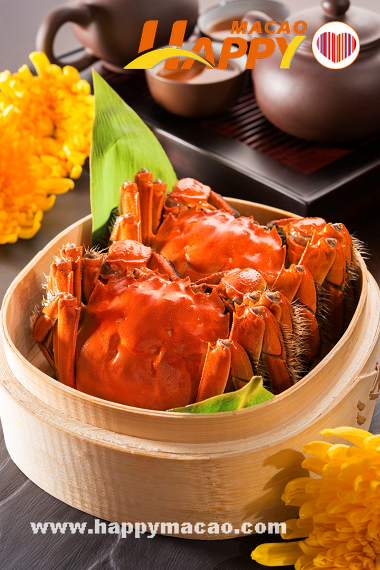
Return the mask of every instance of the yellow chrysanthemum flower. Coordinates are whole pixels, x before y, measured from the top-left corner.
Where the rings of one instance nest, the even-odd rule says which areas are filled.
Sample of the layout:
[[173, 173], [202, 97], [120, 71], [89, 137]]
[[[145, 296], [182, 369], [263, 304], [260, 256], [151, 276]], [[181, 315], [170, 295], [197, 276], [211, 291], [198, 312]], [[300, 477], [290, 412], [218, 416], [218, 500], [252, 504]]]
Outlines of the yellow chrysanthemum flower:
[[282, 497], [285, 504], [300, 507], [299, 518], [286, 521], [287, 531], [282, 537], [289, 540], [304, 538], [304, 540], [288, 543], [262, 544], [252, 552], [252, 558], [261, 564], [268, 566], [294, 565], [297, 570], [322, 569], [326, 570], [344, 568], [351, 570], [380, 570], [380, 435], [374, 435], [363, 430], [347, 427], [321, 431], [323, 436], [337, 436], [349, 441], [353, 446], [340, 444], [331, 445], [326, 442], [313, 442], [303, 447], [304, 452], [313, 456], [304, 460], [302, 466], [320, 478], [299, 478], [288, 483]]
[[51, 64], [44, 53], [34, 52], [29, 56], [37, 71], [37, 76], [33, 76], [28, 67], [24, 64], [15, 75], [7, 71], [0, 74], [0, 244], [16, 242], [18, 238], [32, 238], [40, 227], [43, 212], [51, 208], [55, 200], [55, 195], [63, 193], [74, 187], [73, 178], [77, 178], [81, 175], [83, 163], [89, 155], [94, 108], [94, 103], [88, 82], [81, 79], [77, 70], [69, 65], [63, 68]]

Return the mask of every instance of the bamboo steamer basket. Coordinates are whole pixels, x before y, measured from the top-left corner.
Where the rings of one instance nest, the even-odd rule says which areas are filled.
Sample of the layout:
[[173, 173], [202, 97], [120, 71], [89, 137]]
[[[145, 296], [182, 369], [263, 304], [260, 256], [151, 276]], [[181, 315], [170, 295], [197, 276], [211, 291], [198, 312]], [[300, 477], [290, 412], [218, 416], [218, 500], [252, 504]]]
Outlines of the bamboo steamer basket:
[[[39, 487], [68, 504], [102, 519], [114, 522], [138, 522], [205, 523], [204, 534], [180, 535], [185, 538], [216, 540], [239, 536], [242, 523], [281, 522], [296, 515], [297, 509], [284, 506], [280, 498], [286, 483], [296, 477], [308, 475], [300, 466], [303, 456], [300, 448], [307, 442], [324, 438], [318, 434], [320, 430], [345, 425], [368, 430], [379, 391], [378, 362], [380, 347], [380, 292], [360, 255], [360, 296], [354, 316], [344, 335], [322, 361], [297, 384], [271, 401], [243, 410], [213, 414], [179, 414], [138, 409], [102, 400], [64, 386], [49, 376], [51, 370], [31, 337], [30, 315], [33, 306], [41, 303], [42, 287], [52, 259], [63, 243], [71, 242], [89, 245], [91, 233], [91, 215], [71, 226], [52, 241], [30, 262], [11, 285], [4, 299], [1, 316], [1, 332], [4, 356], [0, 361], [0, 409], [6, 444], [12, 460]], [[245, 201], [229, 199], [229, 203], [244, 215], [252, 215], [260, 223], [293, 215], [288, 212]], [[209, 522], [229, 522], [235, 530], [230, 534], [209, 534], [206, 529]]]

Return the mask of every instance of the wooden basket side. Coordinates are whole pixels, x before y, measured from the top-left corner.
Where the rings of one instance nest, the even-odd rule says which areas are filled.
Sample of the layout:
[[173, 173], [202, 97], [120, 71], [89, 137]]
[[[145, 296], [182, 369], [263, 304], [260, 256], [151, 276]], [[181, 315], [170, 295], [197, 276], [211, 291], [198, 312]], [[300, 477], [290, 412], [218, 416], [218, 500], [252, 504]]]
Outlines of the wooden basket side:
[[[78, 243], [89, 241], [91, 229], [91, 217], [87, 217], [60, 234], [33, 260], [14, 282], [7, 293], [2, 312], [2, 323], [5, 349], [8, 361], [15, 375], [30, 392], [54, 408], [90, 425], [111, 430], [118, 433], [160, 441], [196, 443], [227, 441], [267, 433], [275, 425], [284, 428], [302, 418], [308, 407], [313, 406], [316, 385], [321, 396], [326, 396], [341, 366], [340, 362], [351, 355], [345, 346], [351, 347], [360, 341], [366, 317], [365, 311], [369, 278], [364, 262], [360, 259], [363, 284], [358, 306], [353, 319], [344, 336], [322, 362], [298, 384], [276, 399], [249, 409], [219, 414], [190, 415], [144, 410], [107, 402], [69, 388], [58, 383], [48, 375], [49, 371], [40, 352], [29, 334], [27, 339], [25, 324], [28, 312], [28, 298], [40, 295], [42, 280], [41, 272], [50, 265], [51, 257], [64, 242], [71, 241]], [[286, 217], [287, 212], [239, 200], [230, 200], [231, 204], [245, 213], [251, 213], [265, 223], [273, 218]], [[28, 359], [41, 366], [42, 371], [31, 365]], [[372, 295], [375, 299], [379, 292], [372, 291]], [[30, 274], [33, 278], [31, 286]]]
[[[1, 391], [0, 405], [6, 443], [12, 458], [21, 470], [35, 483], [49, 493], [68, 504], [102, 519], [117, 522], [192, 522], [230, 522], [236, 529], [244, 522], [280, 522], [297, 515], [297, 509], [286, 508], [280, 498], [287, 481], [309, 474], [300, 467], [304, 457], [300, 449], [304, 444], [314, 440], [326, 440], [317, 433], [323, 428], [354, 424], [354, 405], [357, 400], [366, 400], [373, 382], [366, 373], [378, 356], [380, 335], [377, 322], [377, 338], [371, 346], [371, 354], [363, 377], [356, 382], [351, 382], [339, 406], [333, 406], [322, 415], [316, 415], [310, 425], [304, 424], [298, 432], [287, 434], [286, 438], [268, 439], [265, 445], [257, 445], [256, 438], [219, 445], [178, 445], [174, 448], [163, 443], [137, 440], [91, 427], [57, 411], [28, 393], [12, 374], [4, 361], [0, 368]], [[229, 538], [224, 535], [205, 534], [182, 536], [191, 539], [215, 540]], [[236, 472], [244, 472], [244, 486], [236, 485]], [[368, 429], [367, 422], [362, 428]]]

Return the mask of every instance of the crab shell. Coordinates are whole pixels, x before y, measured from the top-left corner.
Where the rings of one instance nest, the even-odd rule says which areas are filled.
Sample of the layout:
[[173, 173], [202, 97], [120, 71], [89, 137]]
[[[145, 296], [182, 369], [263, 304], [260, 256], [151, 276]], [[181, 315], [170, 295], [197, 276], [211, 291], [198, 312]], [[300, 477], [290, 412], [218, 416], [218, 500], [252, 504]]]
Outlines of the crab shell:
[[218, 339], [229, 338], [229, 316], [224, 314], [224, 305], [216, 294], [193, 293], [188, 279], [171, 282], [157, 273], [142, 274], [139, 278], [124, 273], [113, 277], [105, 284], [98, 282], [87, 306], [83, 307], [76, 351], [76, 386], [78, 390], [105, 399], [137, 407], [161, 410], [187, 405], [195, 401], [209, 342], [215, 343]]
[[[351, 262], [352, 248], [349, 234], [342, 224], [328, 224], [320, 218], [276, 220], [272, 228], [261, 226], [250, 217], [236, 217], [223, 198], [192, 178], [179, 181], [164, 204], [165, 185], [143, 169], [135, 177], [134, 182], [127, 181], [121, 188], [119, 215], [111, 235], [108, 255], [83, 254], [82, 248], [70, 244], [62, 249], [61, 256], [52, 264], [48, 286], [50, 300], [35, 324], [33, 335], [63, 383], [95, 396], [133, 406], [158, 410], [184, 406], [243, 386], [253, 375], [252, 367], [265, 373], [276, 395], [290, 387], [319, 354], [320, 338], [316, 317], [317, 299], [315, 281], [327, 291], [332, 324], [328, 333], [334, 339], [342, 332], [343, 298], [346, 293], [347, 264]], [[296, 302], [297, 310], [293, 311], [292, 301]]]
[[284, 265], [286, 252], [276, 228], [269, 229], [259, 225], [250, 217], [235, 218], [233, 214], [222, 210], [208, 211], [198, 210], [194, 207], [179, 213], [177, 217], [170, 213], [165, 219], [155, 236], [154, 249], [172, 262], [181, 277], [188, 276], [193, 282], [212, 274], [237, 268], [243, 269], [250, 268], [257, 270], [263, 275], [269, 286], [273, 284]]

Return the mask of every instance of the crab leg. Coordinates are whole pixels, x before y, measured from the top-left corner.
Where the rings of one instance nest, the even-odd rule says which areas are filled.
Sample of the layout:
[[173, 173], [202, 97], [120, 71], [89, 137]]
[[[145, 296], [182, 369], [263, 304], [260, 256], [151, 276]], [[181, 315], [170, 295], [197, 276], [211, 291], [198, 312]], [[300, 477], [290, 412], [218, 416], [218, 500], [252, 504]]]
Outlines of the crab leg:
[[258, 305], [252, 307], [243, 304], [243, 305], [236, 307], [236, 314], [234, 318], [230, 336], [230, 339], [238, 342], [245, 349], [254, 365], [257, 367], [260, 360], [263, 364], [267, 372], [272, 388], [275, 393], [280, 393], [292, 385], [291, 377], [286, 364], [286, 353], [281, 330], [276, 318], [266, 306]]
[[273, 289], [281, 293], [290, 302], [294, 300], [298, 301], [297, 310], [302, 319], [304, 332], [302, 340], [303, 350], [303, 358], [308, 362], [318, 355], [320, 347], [320, 337], [318, 324], [315, 315], [317, 307], [317, 298], [315, 284], [314, 280], [309, 270], [305, 266], [292, 264], [288, 269], [283, 268], [274, 284]]
[[152, 209], [152, 230], [153, 234], [156, 234], [160, 224], [167, 186], [167, 184], [164, 184], [160, 179], [156, 179], [153, 183]]
[[134, 177], [134, 183], [128, 180], [121, 186], [120, 191], [119, 216], [112, 231], [110, 241], [114, 242], [122, 240], [131, 239], [149, 245], [160, 224], [162, 212], [167, 186], [160, 179], [156, 179], [153, 183], [153, 174], [142, 168]]
[[268, 375], [274, 393], [278, 394], [289, 388], [292, 384], [290, 375], [286, 365], [286, 353], [280, 327], [275, 317], [269, 310], [264, 307], [257, 307], [263, 309], [263, 318], [265, 325], [265, 330], [263, 342], [262, 359]]
[[153, 182], [153, 173], [149, 172], [146, 168], [141, 168], [139, 172], [134, 175], [134, 181], [137, 185], [139, 188], [140, 182], [144, 182], [151, 183]]
[[143, 167], [134, 177], [134, 182], [137, 184], [139, 193], [141, 217], [141, 229], [142, 243], [145, 245], [149, 245], [152, 238], [152, 218], [153, 196], [153, 174], [144, 168]]
[[294, 266], [294, 264], [287, 269], [283, 268], [273, 286], [273, 290], [282, 294], [289, 301], [297, 300], [304, 305], [309, 308], [312, 313], [315, 314], [317, 306], [317, 301], [316, 290], [314, 280], [309, 270], [305, 267], [301, 265]]
[[74, 283], [72, 267], [72, 260], [67, 260], [61, 257], [56, 259], [51, 266], [48, 284], [48, 290], [52, 293], [59, 292], [73, 294], [74, 290]]
[[231, 344], [229, 340], [219, 340], [214, 345], [209, 343], [205, 361], [200, 382], [196, 399], [196, 403], [217, 395], [223, 394], [229, 377], [231, 362]]
[[334, 238], [322, 238], [314, 245], [312, 241], [306, 248], [300, 262], [308, 268], [316, 281], [329, 293], [326, 300], [329, 316], [327, 323], [326, 332], [331, 338], [339, 338], [343, 327], [344, 314], [343, 305], [343, 289], [346, 277], [346, 258], [343, 249], [338, 241]]
[[312, 242], [308, 243], [300, 260], [300, 265], [303, 265], [309, 269], [314, 279], [318, 284], [322, 285], [334, 262], [335, 262], [336, 256], [337, 241], [332, 238], [321, 238], [315, 243]]
[[171, 264], [161, 255], [153, 251], [150, 259], [146, 267], [154, 271], [154, 270], [158, 270], [160, 274], [164, 275], [167, 274], [169, 278], [173, 280], [178, 278], [178, 277]]
[[285, 359], [287, 368], [294, 383], [298, 377], [297, 372], [300, 368], [301, 363], [300, 356], [301, 351], [300, 346], [301, 339], [295, 339], [294, 334], [295, 330], [293, 320], [300, 322], [292, 310], [291, 304], [281, 292], [272, 292], [268, 291], [261, 295], [255, 306], [261, 307], [266, 307], [273, 315], [280, 326], [281, 334], [280, 341], [282, 341], [285, 349]]
[[126, 180], [120, 189], [120, 202], [119, 209], [121, 215], [128, 214], [134, 215], [136, 219], [140, 219], [140, 201], [139, 197], [138, 186], [136, 183], [132, 183], [130, 180]]
[[352, 241], [349, 232], [343, 224], [338, 224], [326, 223], [324, 219], [320, 218], [304, 218], [300, 219], [292, 218], [272, 222], [277, 228], [283, 231], [286, 237], [287, 245], [287, 264], [299, 263], [302, 256], [307, 245], [311, 240], [313, 244], [316, 244], [320, 238], [333, 238], [338, 241], [342, 247], [346, 258], [350, 261], [352, 260]]
[[280, 322], [282, 314], [282, 310], [279, 304], [280, 298], [280, 293], [266, 292], [262, 295], [261, 295], [256, 303], [256, 306], [262, 306], [267, 308], [271, 312], [278, 322]]
[[78, 307], [76, 298], [70, 295], [67, 295], [58, 301], [58, 315], [56, 335], [54, 337], [54, 355], [56, 368], [61, 382], [66, 385], [75, 388], [75, 353], [77, 333], [80, 313], [80, 307]]
[[75, 247], [75, 244], [70, 243], [62, 248], [61, 252], [61, 256], [66, 259], [72, 261], [73, 281], [73, 294], [76, 298], [79, 306], [82, 298], [82, 266], [83, 246]]
[[199, 209], [205, 209], [212, 210], [217, 209], [225, 211], [233, 215], [234, 212], [221, 195], [211, 190], [209, 186], [205, 185], [194, 179], [190, 178], [185, 178], [177, 181], [172, 191], [167, 198], [164, 209], [164, 217], [170, 212], [176, 215], [183, 210], [195, 206]]
[[117, 220], [113, 229], [110, 239], [110, 241], [117, 241], [127, 239], [132, 239], [141, 242], [142, 237], [141, 232], [141, 221], [140, 198], [137, 184], [128, 180], [120, 187], [120, 196], [119, 211], [120, 215]]
[[283, 334], [290, 335], [293, 333], [293, 321], [291, 304], [282, 293], [277, 292], [268, 291], [261, 295], [259, 299], [256, 303], [257, 306], [264, 306], [270, 310], [270, 311], [279, 323]]
[[265, 325], [263, 318], [262, 310], [254, 307], [249, 307], [242, 305], [236, 307], [236, 311], [233, 315], [233, 321], [230, 336], [230, 340], [234, 341], [241, 345], [248, 354], [254, 366], [257, 366], [262, 350], [263, 341], [264, 337]]
[[333, 224], [331, 223], [327, 223], [323, 231], [323, 235], [326, 237], [330, 237], [336, 239], [340, 244], [343, 250], [345, 256], [347, 260], [352, 261], [352, 242], [351, 237], [346, 227], [342, 224], [337, 223]]
[[103, 260], [103, 256], [94, 251], [89, 251], [91, 252], [86, 253], [82, 260], [82, 303], [87, 304], [89, 300], [91, 294], [99, 277]]
[[[280, 292], [290, 301], [294, 299], [300, 287], [303, 277], [303, 270], [302, 266], [297, 266], [293, 264], [288, 268], [282, 267], [282, 268], [276, 280], [273, 285], [273, 290]], [[313, 285], [314, 288], [314, 282]]]
[[141, 223], [140, 219], [136, 220], [135, 216], [129, 213], [118, 216], [113, 229], [110, 238], [110, 242], [130, 239], [141, 242]]
[[54, 356], [52, 342], [52, 332], [58, 317], [58, 301], [63, 298], [64, 294], [61, 293], [54, 296], [50, 302], [44, 307], [41, 314], [36, 321], [33, 328], [33, 336], [52, 368], [57, 372], [54, 360]]
[[233, 385], [236, 390], [242, 388], [249, 382], [253, 375], [253, 371], [251, 363], [248, 356], [246, 352], [241, 345], [234, 341], [231, 341], [231, 374]]
[[120, 224], [120, 240], [132, 239], [141, 243], [142, 239], [141, 222], [140, 218], [136, 219], [134, 215], [130, 214], [123, 214]]
[[63, 298], [64, 294], [62, 293], [53, 297], [53, 298], [43, 309], [41, 314], [38, 318], [34, 326], [33, 331], [33, 335], [35, 340], [40, 343], [44, 340], [48, 333], [54, 325], [58, 317], [58, 304], [59, 300]]
[[211, 190], [210, 195], [208, 200], [211, 205], [216, 208], [234, 214], [234, 212], [227, 202], [225, 201], [221, 195]]
[[151, 241], [152, 235], [152, 216], [153, 194], [153, 183], [141, 182], [140, 181], [139, 188], [141, 208], [141, 223], [142, 243], [145, 245], [149, 245]]

